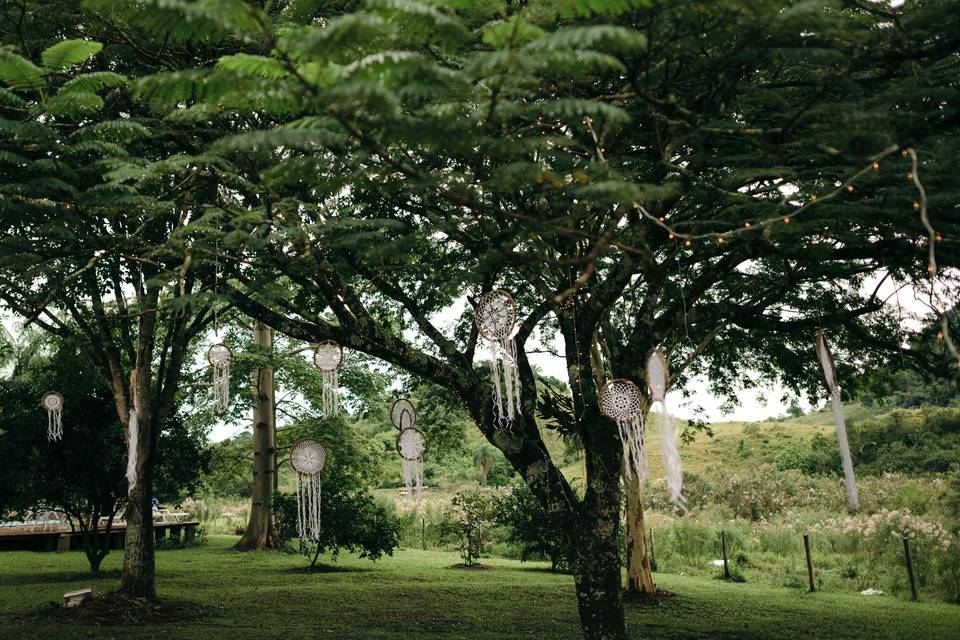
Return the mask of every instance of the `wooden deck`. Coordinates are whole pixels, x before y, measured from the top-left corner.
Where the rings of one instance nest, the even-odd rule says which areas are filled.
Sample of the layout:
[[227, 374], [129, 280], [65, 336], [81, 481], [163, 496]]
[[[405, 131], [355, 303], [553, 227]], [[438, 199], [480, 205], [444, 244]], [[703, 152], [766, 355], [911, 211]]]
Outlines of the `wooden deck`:
[[[0, 550], [66, 551], [81, 548], [83, 535], [80, 531], [72, 532], [68, 524], [33, 524], [18, 526], [0, 526]], [[185, 522], [154, 522], [153, 526], [155, 538], [158, 542], [167, 538], [189, 542], [194, 540], [199, 521], [187, 521]], [[126, 525], [122, 522], [113, 524], [110, 534], [110, 547], [114, 549], [123, 549]], [[107, 535], [101, 532], [100, 536]]]

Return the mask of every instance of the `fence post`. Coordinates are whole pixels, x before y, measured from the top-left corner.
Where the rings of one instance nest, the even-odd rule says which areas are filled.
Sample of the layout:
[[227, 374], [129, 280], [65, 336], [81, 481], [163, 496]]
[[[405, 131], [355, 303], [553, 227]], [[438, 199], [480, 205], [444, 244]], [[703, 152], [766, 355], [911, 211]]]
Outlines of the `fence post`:
[[918, 597], [913, 564], [912, 555], [908, 537], [903, 537], [903, 543], [907, 569], [912, 596], [911, 599], [916, 601]]
[[427, 549], [425, 529], [425, 518], [422, 518], [422, 529], [421, 533], [422, 541], [422, 549], [425, 550]]
[[815, 587], [813, 567], [811, 553], [809, 534], [804, 534], [803, 537], [809, 584], [809, 592], [815, 592]]
[[657, 564], [655, 555], [654, 542], [654, 532], [652, 528], [651, 527], [650, 531], [649, 556], [650, 560], [651, 571], [657, 571]]
[[721, 545], [722, 549], [723, 561], [724, 573], [725, 579], [730, 580], [729, 562], [728, 564], [727, 546], [725, 540], [725, 532], [721, 530]]

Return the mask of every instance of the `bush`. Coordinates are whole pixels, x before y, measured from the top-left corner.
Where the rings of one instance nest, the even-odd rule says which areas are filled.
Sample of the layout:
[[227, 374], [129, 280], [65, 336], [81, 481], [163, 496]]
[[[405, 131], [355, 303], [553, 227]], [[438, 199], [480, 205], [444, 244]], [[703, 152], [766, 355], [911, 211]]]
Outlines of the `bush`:
[[568, 515], [564, 512], [550, 511], [544, 508], [524, 482], [520, 481], [515, 483], [507, 494], [494, 500], [493, 520], [507, 530], [507, 542], [517, 545], [520, 549], [519, 558], [523, 562], [533, 556], [547, 557], [551, 563], [552, 570], [569, 567], [571, 554], [568, 542], [563, 532], [569, 528]]
[[296, 538], [295, 550], [312, 557], [311, 568], [321, 553], [330, 552], [335, 560], [342, 549], [375, 561], [385, 554], [390, 555], [399, 544], [400, 522], [394, 514], [382, 505], [376, 502], [370, 494], [360, 490], [344, 490], [337, 481], [324, 482], [321, 506], [321, 538], [317, 541], [297, 539], [297, 497], [295, 493], [274, 492], [273, 502], [277, 518], [277, 533], [284, 547], [290, 550]]

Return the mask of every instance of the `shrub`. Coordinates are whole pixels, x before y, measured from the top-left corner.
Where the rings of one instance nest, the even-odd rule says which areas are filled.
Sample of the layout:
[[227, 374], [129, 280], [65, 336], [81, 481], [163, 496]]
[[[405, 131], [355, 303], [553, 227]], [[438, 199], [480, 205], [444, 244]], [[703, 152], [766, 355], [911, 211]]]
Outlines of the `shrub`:
[[335, 559], [341, 550], [347, 550], [374, 561], [385, 555], [392, 555], [393, 550], [399, 545], [400, 523], [396, 516], [374, 500], [372, 496], [364, 491], [339, 489], [336, 482], [324, 482], [321, 515], [321, 535], [318, 542], [297, 539], [297, 498], [295, 493], [274, 492], [273, 502], [277, 517], [277, 533], [284, 547], [289, 549], [296, 538], [296, 550], [307, 556], [313, 555], [311, 567], [315, 566], [317, 559], [321, 553], [329, 551]]
[[461, 491], [455, 495], [451, 502], [450, 518], [442, 525], [445, 529], [445, 533], [454, 537], [459, 540], [459, 550], [465, 566], [476, 566], [480, 557], [484, 551], [484, 529], [491, 523], [493, 514], [493, 499], [489, 491]]
[[517, 545], [520, 549], [519, 558], [523, 562], [533, 555], [543, 556], [550, 559], [552, 570], [569, 567], [570, 550], [566, 537], [560, 533], [568, 529], [567, 512], [549, 511], [542, 506], [523, 481], [515, 483], [507, 494], [494, 500], [493, 511], [493, 520], [507, 530], [507, 542]]

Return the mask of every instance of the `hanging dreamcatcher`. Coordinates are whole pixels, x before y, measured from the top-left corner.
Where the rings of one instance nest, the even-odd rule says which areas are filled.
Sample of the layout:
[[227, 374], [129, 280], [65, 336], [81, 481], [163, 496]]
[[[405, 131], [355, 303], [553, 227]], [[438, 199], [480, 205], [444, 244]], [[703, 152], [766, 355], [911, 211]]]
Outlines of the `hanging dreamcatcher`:
[[627, 478], [632, 479], [635, 475], [640, 482], [647, 480], [647, 458], [644, 441], [644, 425], [642, 409], [642, 398], [640, 390], [633, 382], [625, 379], [615, 379], [607, 382], [602, 388], [599, 395], [599, 406], [602, 414], [614, 420], [619, 428], [621, 439], [627, 451], [627, 458], [624, 465]]
[[327, 463], [327, 453], [325, 447], [315, 439], [307, 437], [299, 440], [292, 447], [290, 456], [291, 465], [298, 475], [298, 512], [297, 529], [299, 538], [319, 541], [321, 533], [321, 476]]
[[646, 379], [651, 398], [651, 403], [658, 402], [660, 407], [659, 420], [661, 451], [665, 468], [667, 485], [671, 502], [679, 508], [685, 508], [686, 502], [682, 494], [682, 470], [676, 432], [666, 402], [666, 396], [669, 385], [669, 375], [666, 361], [660, 350], [654, 349], [647, 360], [646, 369]]
[[343, 351], [341, 346], [333, 340], [327, 340], [318, 344], [313, 355], [314, 365], [322, 372], [322, 410], [325, 417], [336, 416], [339, 412], [339, 389], [338, 372], [343, 359]]
[[475, 323], [479, 333], [489, 344], [491, 352], [490, 366], [494, 398], [494, 411], [499, 424], [509, 426], [520, 409], [519, 386], [516, 345], [513, 339], [517, 316], [515, 302], [510, 294], [502, 290], [493, 290], [479, 297], [476, 304]]
[[397, 429], [401, 431], [414, 428], [416, 421], [416, 415], [415, 410], [411, 402], [408, 399], [402, 398], [395, 401], [391, 408], [390, 416], [392, 423]]
[[48, 426], [47, 437], [48, 441], [58, 441], [62, 439], [63, 433], [62, 416], [63, 412], [64, 400], [63, 396], [59, 393], [51, 390], [42, 396], [41, 403], [48, 416]]
[[819, 331], [816, 338], [816, 351], [822, 370], [827, 389], [830, 394], [833, 413], [835, 418], [837, 438], [840, 450], [848, 497], [848, 505], [851, 511], [857, 511], [859, 507], [859, 499], [847, 434], [845, 422], [842, 412], [840, 393], [835, 365], [823, 332]]
[[416, 492], [417, 500], [421, 498], [423, 486], [422, 465], [422, 459], [426, 449], [426, 438], [423, 433], [414, 428], [402, 429], [396, 440], [396, 448], [403, 461], [403, 473], [405, 486], [409, 496]]
[[212, 370], [212, 408], [213, 412], [226, 411], [229, 406], [230, 372], [230, 365], [232, 358], [232, 352], [228, 346], [222, 343], [213, 344], [208, 350], [207, 358]]

